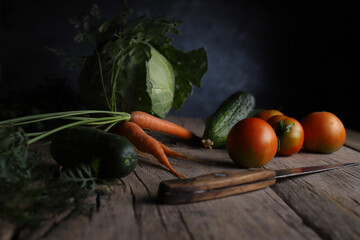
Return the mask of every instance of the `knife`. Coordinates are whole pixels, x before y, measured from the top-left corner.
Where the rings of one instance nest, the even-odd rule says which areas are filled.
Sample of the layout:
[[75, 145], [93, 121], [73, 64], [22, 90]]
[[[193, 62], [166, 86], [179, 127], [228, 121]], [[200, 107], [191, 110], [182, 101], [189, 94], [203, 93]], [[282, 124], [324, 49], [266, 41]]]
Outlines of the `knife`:
[[224, 171], [211, 173], [188, 179], [176, 179], [163, 181], [159, 184], [158, 193], [158, 198], [161, 203], [172, 204], [188, 203], [214, 199], [239, 194], [264, 188], [273, 185], [277, 179], [326, 171], [344, 167], [359, 165], [360, 163], [344, 163], [342, 164], [337, 164], [314, 166], [288, 169], [272, 170], [260, 168], [254, 168]]

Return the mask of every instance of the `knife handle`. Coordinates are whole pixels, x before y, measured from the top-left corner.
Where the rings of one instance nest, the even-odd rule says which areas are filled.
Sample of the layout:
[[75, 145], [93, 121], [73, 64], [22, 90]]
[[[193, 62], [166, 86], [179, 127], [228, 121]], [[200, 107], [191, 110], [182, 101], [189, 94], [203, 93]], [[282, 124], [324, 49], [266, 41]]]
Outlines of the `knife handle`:
[[219, 198], [242, 193], [264, 188], [275, 183], [275, 171], [259, 168], [255, 168], [251, 169], [247, 169], [224, 171], [202, 175], [194, 178], [184, 179], [176, 179], [164, 181], [160, 183], [158, 191], [158, 197], [161, 202], [170, 204], [194, 202]]

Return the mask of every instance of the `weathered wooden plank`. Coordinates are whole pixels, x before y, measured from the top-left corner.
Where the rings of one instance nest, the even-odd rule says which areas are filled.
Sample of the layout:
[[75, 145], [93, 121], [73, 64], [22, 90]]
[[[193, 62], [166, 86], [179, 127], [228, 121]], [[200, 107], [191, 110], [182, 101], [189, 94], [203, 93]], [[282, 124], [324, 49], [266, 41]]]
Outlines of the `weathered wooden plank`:
[[360, 151], [360, 132], [355, 131], [350, 129], [346, 129], [347, 139], [346, 137], [345, 145], [358, 151]]
[[[288, 207], [269, 188], [267, 193], [263, 192], [254, 192], [247, 195], [241, 195], [224, 199], [191, 204], [175, 205], [156, 205], [159, 211], [164, 223], [166, 223], [166, 234], [162, 236], [158, 236], [154, 239], [166, 239], [166, 236], [177, 239], [235, 239], [239, 236], [244, 236], [245, 239], [264, 238], [272, 238], [287, 239], [285, 236], [295, 237], [295, 239], [312, 238], [316, 239], [317, 236], [308, 228], [303, 226], [301, 222], [294, 213], [289, 215], [300, 221], [294, 221], [290, 222], [295, 226], [289, 229], [288, 223], [281, 218], [281, 214], [275, 210], [279, 204], [284, 208]], [[141, 181], [147, 185], [148, 192], [152, 199], [156, 199], [156, 193], [160, 177], [157, 182], [152, 182], [153, 175], [157, 173], [149, 174], [147, 173], [153, 169], [141, 169], [137, 174]], [[147, 239], [153, 239], [151, 236], [153, 229], [146, 233]], [[196, 170], [205, 173], [208, 169], [201, 168]], [[279, 227], [274, 226], [274, 222], [280, 222]], [[189, 169], [196, 171], [195, 165]], [[304, 236], [298, 233], [303, 232]], [[268, 195], [272, 197], [270, 201]], [[224, 168], [228, 168], [227, 164]], [[184, 168], [189, 168], [185, 165]], [[267, 230], [260, 230], [263, 228]], [[275, 201], [274, 199], [281, 201]]]
[[[284, 180], [277, 183], [271, 188], [221, 199], [190, 204], [174, 205], [162, 205], [157, 200], [157, 192], [158, 184], [163, 180], [177, 178], [153, 160], [141, 158], [135, 172], [122, 179], [122, 185], [115, 187], [113, 194], [99, 197], [97, 203], [98, 209], [90, 219], [74, 212], [47, 231], [43, 239], [180, 239], [318, 239], [323, 238], [346, 239], [359, 239], [360, 221], [360, 190], [359, 167], [354, 167]], [[234, 169], [234, 165], [225, 150], [214, 149], [210, 150], [189, 145], [167, 136], [160, 136], [162, 141], [175, 150], [211, 164], [207, 164], [175, 159], [170, 159], [171, 163], [179, 172], [191, 177], [215, 171]], [[265, 167], [273, 169], [343, 162], [360, 161], [359, 152], [345, 147], [332, 154], [313, 154], [304, 152], [288, 157], [276, 157]], [[175, 117], [169, 119], [182, 125], [200, 136], [204, 128], [203, 121]], [[22, 237], [27, 240], [32, 234]]]
[[63, 222], [44, 239], [77, 239], [81, 238], [92, 239], [236, 239], [240, 236], [246, 239], [286, 239], [290, 238], [301, 239], [318, 239], [317, 235], [309, 228], [303, 225], [301, 220], [272, 190], [268, 189], [247, 194], [226, 198], [219, 200], [180, 205], [159, 205], [156, 198], [157, 183], [163, 179], [165, 175], [172, 176], [158, 171], [149, 164], [141, 164], [133, 174], [123, 180], [125, 184], [122, 191], [117, 190], [110, 198], [101, 200], [100, 210], [89, 220], [81, 216], [75, 215]]
[[311, 230], [302, 224], [301, 219], [285, 205], [281, 199], [269, 189], [264, 190], [222, 199], [211, 201], [185, 205], [181, 205], [181, 207], [169, 206], [180, 210], [182, 218], [194, 239], [287, 239], [291, 238], [298, 239], [318, 239], [317, 235]]
[[[344, 239], [360, 239], [360, 187], [359, 166], [353, 167], [345, 168], [316, 174], [286, 179], [280, 181], [271, 187], [303, 220], [305, 224], [312, 228], [323, 238]], [[359, 153], [344, 146], [337, 152], [330, 154], [316, 154], [302, 153], [289, 157], [277, 157], [266, 167], [274, 169], [277, 168], [285, 168], [336, 163], [353, 162], [360, 162]]]

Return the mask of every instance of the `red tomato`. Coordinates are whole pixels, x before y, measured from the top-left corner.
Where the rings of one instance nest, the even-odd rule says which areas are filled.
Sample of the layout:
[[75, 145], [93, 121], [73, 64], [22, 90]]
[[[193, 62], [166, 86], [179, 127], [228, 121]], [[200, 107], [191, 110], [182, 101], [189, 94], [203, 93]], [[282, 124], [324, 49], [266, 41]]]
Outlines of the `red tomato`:
[[230, 157], [235, 163], [241, 167], [249, 168], [256, 167], [260, 167], [268, 163], [275, 155], [277, 151], [277, 138], [275, 133], [272, 127], [265, 121], [261, 119], [255, 118], [248, 118], [238, 122], [238, 123], [233, 126], [228, 135], [226, 145], [227, 151]]
[[281, 115], [277, 115], [272, 117], [267, 122], [273, 127], [278, 138], [279, 143], [278, 152], [276, 152], [280, 155], [291, 155], [299, 152], [302, 147], [304, 140], [304, 131], [300, 123], [295, 119], [287, 116]]
[[266, 121], [272, 117], [272, 116], [279, 115], [284, 115], [283, 113], [277, 110], [265, 110], [261, 112], [256, 115], [255, 117], [258, 118], [262, 119]]
[[303, 146], [305, 150], [313, 152], [326, 153], [330, 153], [336, 151], [344, 145], [346, 137], [346, 133], [345, 128], [343, 124], [339, 118], [335, 115], [329, 112], [314, 112], [304, 117], [301, 122], [305, 133], [304, 144]]

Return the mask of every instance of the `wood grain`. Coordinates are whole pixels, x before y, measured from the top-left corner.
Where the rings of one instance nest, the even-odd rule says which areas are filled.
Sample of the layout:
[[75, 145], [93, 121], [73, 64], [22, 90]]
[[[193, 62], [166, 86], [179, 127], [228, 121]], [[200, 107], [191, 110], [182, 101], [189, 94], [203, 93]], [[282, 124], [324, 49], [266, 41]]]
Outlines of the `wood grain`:
[[[169, 239], [353, 239], [360, 239], [360, 166], [341, 169], [310, 175], [281, 180], [270, 188], [214, 200], [187, 204], [174, 205], [160, 204], [157, 198], [158, 185], [161, 181], [177, 178], [152, 159], [141, 158], [134, 172], [120, 181], [113, 194], [100, 196], [94, 202], [97, 208], [91, 219], [74, 212], [55, 224], [43, 234], [40, 239], [103, 239], [152, 239], [156, 240]], [[210, 150], [187, 144], [167, 136], [155, 135], [163, 142], [174, 150], [207, 162], [207, 164], [170, 158], [169, 160], [178, 171], [192, 177], [217, 171], [232, 170], [236, 168], [224, 149], [216, 149]], [[275, 169], [360, 161], [360, 153], [352, 148], [345, 146], [333, 154], [317, 154], [302, 152], [289, 157], [276, 157], [264, 168]], [[168, 117], [172, 121], [178, 123], [200, 136], [204, 128], [203, 120], [199, 119]], [[32, 231], [22, 235], [20, 239], [29, 239], [32, 235]], [[351, 133], [346, 141], [351, 142]]]
[[346, 137], [345, 145], [358, 151], [360, 151], [360, 133], [356, 131], [350, 129], [346, 129], [347, 139]]

